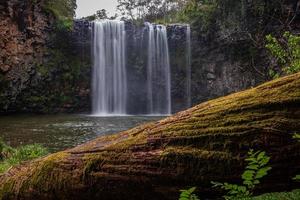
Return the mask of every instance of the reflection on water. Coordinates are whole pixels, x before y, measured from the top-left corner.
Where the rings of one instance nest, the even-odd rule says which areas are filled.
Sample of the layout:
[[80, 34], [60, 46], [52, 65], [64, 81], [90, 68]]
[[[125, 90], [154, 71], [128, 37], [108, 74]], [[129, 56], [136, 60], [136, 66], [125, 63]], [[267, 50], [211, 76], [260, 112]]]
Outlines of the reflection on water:
[[21, 116], [0, 116], [0, 135], [4, 140], [6, 142], [12, 146], [17, 146], [27, 144], [39, 143], [48, 148], [52, 152], [66, 149], [84, 143], [97, 137], [97, 136], [115, 133], [125, 130], [150, 121], [157, 121], [163, 117], [137, 116], [111, 117], [96, 117], [81, 115], [64, 115], [42, 116], [33, 116], [23, 115]]

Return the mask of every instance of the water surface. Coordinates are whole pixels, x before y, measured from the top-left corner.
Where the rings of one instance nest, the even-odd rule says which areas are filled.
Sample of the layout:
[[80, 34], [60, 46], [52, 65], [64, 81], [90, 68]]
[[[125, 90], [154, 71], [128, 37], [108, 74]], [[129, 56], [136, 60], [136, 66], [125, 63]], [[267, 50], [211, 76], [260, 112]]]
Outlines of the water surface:
[[16, 116], [0, 116], [0, 135], [4, 140], [8, 144], [15, 147], [21, 145], [37, 143], [47, 147], [52, 152], [58, 151], [73, 147], [93, 139], [99, 136], [116, 133], [151, 121], [157, 121], [163, 117], [145, 116], [134, 116], [112, 117], [99, 117], [80, 115], [53, 115], [49, 116], [45, 115], [40, 116], [34, 115], [30, 116], [26, 115], [20, 115]]

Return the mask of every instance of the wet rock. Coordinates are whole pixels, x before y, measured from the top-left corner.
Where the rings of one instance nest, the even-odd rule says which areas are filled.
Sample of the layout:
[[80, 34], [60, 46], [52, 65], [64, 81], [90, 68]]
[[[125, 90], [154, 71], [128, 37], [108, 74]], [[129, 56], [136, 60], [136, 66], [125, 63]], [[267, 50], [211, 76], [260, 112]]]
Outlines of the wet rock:
[[0, 65], [0, 67], [1, 71], [5, 73], [9, 71], [11, 68], [11, 66], [7, 65]]

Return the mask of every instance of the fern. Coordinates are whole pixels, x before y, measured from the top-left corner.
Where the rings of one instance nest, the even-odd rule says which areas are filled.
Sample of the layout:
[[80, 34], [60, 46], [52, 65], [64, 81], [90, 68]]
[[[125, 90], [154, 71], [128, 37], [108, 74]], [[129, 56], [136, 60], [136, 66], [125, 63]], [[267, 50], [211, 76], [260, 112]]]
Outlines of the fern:
[[196, 187], [192, 187], [194, 188], [191, 188], [187, 190], [180, 190], [181, 192], [179, 200], [201, 200], [197, 197], [196, 193], [195, 195], [194, 193], [196, 189]]
[[296, 134], [298, 133], [294, 134], [293, 138], [299, 141], [300, 143], [300, 134]]
[[270, 162], [270, 157], [267, 156], [265, 152], [263, 152], [259, 151], [255, 152], [251, 149], [248, 153], [248, 157], [244, 160], [249, 163], [248, 164], [243, 174], [242, 175], [243, 185], [239, 185], [227, 183], [211, 182], [213, 185], [213, 187], [218, 187], [222, 189], [227, 191], [227, 195], [223, 198], [228, 199], [243, 198], [252, 196], [256, 185], [260, 184], [260, 179], [261, 179], [269, 173], [267, 172], [273, 168], [270, 167], [266, 165]]

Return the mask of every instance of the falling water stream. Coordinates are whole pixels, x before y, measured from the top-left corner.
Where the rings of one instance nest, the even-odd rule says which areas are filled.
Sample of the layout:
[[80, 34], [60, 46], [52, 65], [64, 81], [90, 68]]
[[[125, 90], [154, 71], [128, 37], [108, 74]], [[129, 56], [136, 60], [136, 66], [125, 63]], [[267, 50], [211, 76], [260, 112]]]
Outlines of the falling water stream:
[[127, 82], [125, 50], [125, 41], [126, 35], [124, 22], [120, 21], [107, 20], [103, 21], [97, 21], [93, 23], [93, 82], [92, 86], [93, 92], [92, 104], [93, 108], [93, 114], [102, 116], [111, 115], [122, 115], [126, 114], [127, 98]]
[[191, 68], [191, 29], [190, 25], [187, 25], [186, 32], [186, 45], [187, 43], [186, 49], [187, 53], [186, 54], [186, 61], [187, 65], [186, 74], [186, 88], [187, 104], [187, 108], [190, 108], [192, 103], [191, 102]]
[[[126, 46], [127, 41], [125, 23], [126, 22], [113, 20], [105, 20], [101, 21], [94, 21], [92, 35], [93, 43], [93, 58], [92, 105], [93, 115], [99, 116], [120, 115], [128, 115], [128, 104], [136, 103], [136, 99], [131, 99], [129, 88], [134, 84], [127, 78], [128, 68]], [[144, 61], [146, 69], [144, 83], [138, 83], [146, 86], [145, 95], [137, 96], [134, 98], [145, 99], [145, 114], [150, 115], [168, 115], [172, 113], [171, 88], [171, 73], [169, 49], [168, 43], [167, 26], [152, 24], [147, 22], [145, 25], [145, 35], [143, 35], [142, 40], [144, 43], [146, 54]], [[191, 30], [189, 25], [187, 25], [186, 32], [186, 100], [186, 107], [191, 107]], [[137, 94], [140, 94], [139, 91], [133, 91]]]
[[[139, 116], [133, 116], [119, 117], [128, 114], [127, 110], [129, 95], [128, 89], [131, 83], [128, 79], [127, 75], [129, 74], [127, 61], [127, 53], [125, 23], [121, 21], [104, 20], [106, 21], [95, 21], [92, 25], [92, 59], [93, 63], [92, 82], [92, 109], [93, 115], [99, 116], [73, 115], [31, 116], [9, 116], [0, 118], [0, 135], [9, 145], [16, 146], [27, 144], [37, 143], [42, 144], [54, 152], [75, 146], [95, 138], [100, 135], [116, 133], [146, 122], [161, 119], [161, 117]], [[136, 97], [145, 100], [145, 110], [147, 110], [147, 115], [167, 115], [171, 114], [171, 82], [170, 61], [167, 32], [167, 28], [162, 25], [157, 25], [146, 23], [144, 28], [146, 33], [141, 40], [147, 48], [143, 49], [145, 52], [144, 64], [145, 74], [143, 75], [142, 88], [146, 88], [143, 94]], [[188, 26], [187, 33], [187, 96], [190, 96], [190, 29]], [[133, 98], [134, 107], [137, 104]]]
[[155, 25], [148, 23], [145, 24], [148, 29], [148, 51], [147, 74], [147, 97], [148, 113], [156, 115], [162, 114], [171, 114], [171, 81], [169, 53], [167, 33], [166, 27], [162, 25]]

